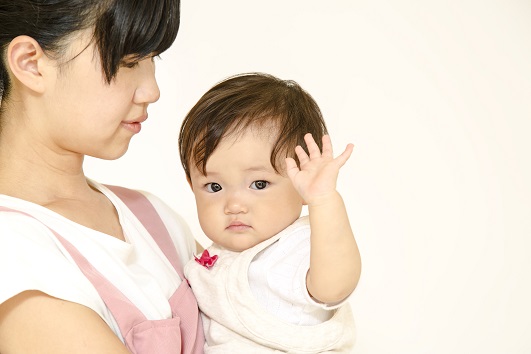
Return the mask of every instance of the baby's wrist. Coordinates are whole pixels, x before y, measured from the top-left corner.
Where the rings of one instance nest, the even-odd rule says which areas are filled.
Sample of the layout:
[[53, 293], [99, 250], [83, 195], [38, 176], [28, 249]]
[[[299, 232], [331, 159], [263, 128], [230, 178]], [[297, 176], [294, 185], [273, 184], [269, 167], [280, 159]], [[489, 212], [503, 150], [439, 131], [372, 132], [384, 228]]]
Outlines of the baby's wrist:
[[336, 190], [331, 191], [331, 192], [317, 196], [314, 197], [309, 200], [306, 201], [308, 207], [318, 207], [331, 205], [335, 204], [339, 201], [340, 202], [342, 202], [342, 198], [338, 191]]

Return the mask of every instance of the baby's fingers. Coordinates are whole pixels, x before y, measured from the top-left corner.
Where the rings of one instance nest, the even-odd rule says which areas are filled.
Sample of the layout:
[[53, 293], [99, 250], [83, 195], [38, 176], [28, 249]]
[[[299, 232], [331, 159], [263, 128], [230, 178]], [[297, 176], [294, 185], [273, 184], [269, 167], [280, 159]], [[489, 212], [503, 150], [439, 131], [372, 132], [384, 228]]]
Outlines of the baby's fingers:
[[299, 171], [299, 169], [294, 159], [290, 157], [289, 157], [285, 159], [286, 167], [286, 171], [289, 178], [293, 181], [295, 177]]
[[313, 159], [318, 158], [321, 156], [321, 152], [311, 133], [307, 133], [304, 137], [304, 140], [307, 146], [307, 147], [309, 154], [310, 159]]
[[328, 135], [323, 135], [322, 140], [322, 147], [323, 145], [322, 152], [322, 156], [325, 157], [333, 157], [333, 151], [330, 136]]
[[295, 152], [296, 154], [301, 166], [302, 166], [308, 162], [310, 161], [310, 157], [307, 155], [305, 150], [299, 145], [297, 147], [296, 145]]
[[349, 143], [345, 149], [342, 154], [336, 157], [335, 160], [339, 165], [339, 167], [342, 167], [350, 157], [352, 153], [354, 146], [353, 144]]

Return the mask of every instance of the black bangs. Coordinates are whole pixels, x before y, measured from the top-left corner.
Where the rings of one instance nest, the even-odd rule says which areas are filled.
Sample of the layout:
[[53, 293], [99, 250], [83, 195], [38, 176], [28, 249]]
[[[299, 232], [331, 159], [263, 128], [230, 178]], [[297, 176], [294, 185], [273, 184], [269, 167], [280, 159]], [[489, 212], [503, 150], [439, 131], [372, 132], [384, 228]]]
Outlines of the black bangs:
[[100, 54], [103, 71], [108, 83], [114, 78], [120, 66], [124, 63], [124, 58], [128, 61], [135, 61], [153, 55], [157, 55], [168, 49], [174, 41], [178, 32], [180, 21], [180, 0], [117, 0], [111, 2], [108, 8], [104, 10], [95, 24], [94, 35]]

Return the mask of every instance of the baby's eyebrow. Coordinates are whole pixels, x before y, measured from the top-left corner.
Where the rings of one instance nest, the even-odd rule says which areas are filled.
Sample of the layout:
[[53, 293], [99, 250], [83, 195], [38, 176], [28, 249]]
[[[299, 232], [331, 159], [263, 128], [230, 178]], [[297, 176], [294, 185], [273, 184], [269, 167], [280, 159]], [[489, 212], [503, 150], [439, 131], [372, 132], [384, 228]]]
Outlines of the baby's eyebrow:
[[[247, 173], [256, 172], [272, 174], [277, 174], [275, 170], [274, 170], [272, 166], [260, 165], [255, 165], [245, 168], [243, 171]], [[204, 176], [201, 172], [202, 177], [213, 178], [218, 176], [223, 173], [219, 171], [213, 171], [206, 168]]]
[[258, 166], [251, 166], [245, 169], [246, 172], [266, 172], [270, 173], [274, 172], [274, 169], [270, 166], [256, 165]]

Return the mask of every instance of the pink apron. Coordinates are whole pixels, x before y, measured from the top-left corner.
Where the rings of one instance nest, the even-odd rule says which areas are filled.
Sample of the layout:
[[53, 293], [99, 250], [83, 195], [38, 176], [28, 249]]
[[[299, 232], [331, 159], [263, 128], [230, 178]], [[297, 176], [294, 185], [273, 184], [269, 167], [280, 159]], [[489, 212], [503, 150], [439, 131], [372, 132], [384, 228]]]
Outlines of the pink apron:
[[[116, 186], [107, 186], [123, 201], [141, 222], [154, 239], [183, 281], [169, 300], [170, 307], [172, 312], [172, 318], [159, 320], [148, 320], [122, 293], [91, 265], [85, 257], [69, 242], [52, 229], [50, 229], [70, 254], [86, 277], [94, 286], [117, 322], [126, 346], [134, 354], [164, 354], [177, 353], [194, 354], [203, 353], [204, 337], [197, 302], [188, 283], [185, 279], [182, 267], [177, 252], [169, 234], [158, 214], [147, 198], [139, 192]], [[0, 211], [10, 211], [32, 216], [24, 212], [0, 206]]]

